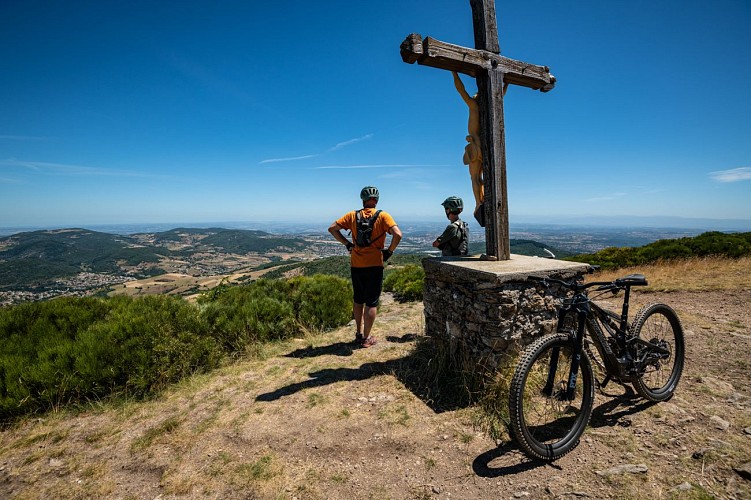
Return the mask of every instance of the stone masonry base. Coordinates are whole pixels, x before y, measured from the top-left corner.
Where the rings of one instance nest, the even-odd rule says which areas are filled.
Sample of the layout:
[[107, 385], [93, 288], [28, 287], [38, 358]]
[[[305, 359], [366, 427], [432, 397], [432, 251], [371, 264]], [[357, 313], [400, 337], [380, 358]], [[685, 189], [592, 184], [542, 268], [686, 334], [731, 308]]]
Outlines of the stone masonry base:
[[477, 257], [445, 257], [427, 258], [422, 261], [425, 272], [424, 307], [426, 334], [448, 342], [452, 353], [460, 350], [472, 362], [492, 371], [507, 351], [527, 344], [533, 339], [543, 334], [552, 332], [556, 326], [556, 301], [535, 282], [528, 280], [529, 276], [568, 279], [584, 274], [588, 268], [585, 264], [511, 254], [509, 261], [482, 261]]

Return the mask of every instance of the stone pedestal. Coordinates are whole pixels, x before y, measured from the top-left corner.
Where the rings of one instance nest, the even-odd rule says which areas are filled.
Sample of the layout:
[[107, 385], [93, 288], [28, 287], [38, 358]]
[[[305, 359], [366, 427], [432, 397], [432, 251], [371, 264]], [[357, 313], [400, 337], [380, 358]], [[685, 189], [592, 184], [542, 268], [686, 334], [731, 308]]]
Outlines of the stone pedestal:
[[495, 369], [508, 349], [525, 345], [538, 336], [553, 331], [556, 326], [556, 302], [550, 293], [545, 293], [537, 283], [528, 280], [529, 276], [567, 279], [583, 275], [587, 269], [586, 264], [512, 254], [509, 261], [482, 261], [477, 257], [440, 257], [423, 259], [423, 266], [425, 271], [424, 300], [426, 334], [447, 340], [453, 353], [459, 348], [473, 362], [491, 370]]

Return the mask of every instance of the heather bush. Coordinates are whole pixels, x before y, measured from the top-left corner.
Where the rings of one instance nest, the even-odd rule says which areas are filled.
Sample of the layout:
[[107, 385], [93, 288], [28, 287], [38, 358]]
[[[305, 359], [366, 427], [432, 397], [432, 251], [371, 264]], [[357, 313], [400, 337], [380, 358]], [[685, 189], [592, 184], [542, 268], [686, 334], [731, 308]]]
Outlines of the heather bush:
[[384, 290], [392, 292], [397, 300], [401, 302], [418, 301], [422, 300], [423, 296], [424, 281], [425, 275], [422, 266], [411, 264], [391, 272], [384, 280]]
[[330, 276], [314, 276], [288, 280], [262, 280], [243, 287], [222, 286], [205, 295], [196, 306], [176, 297], [166, 296], [98, 298], [64, 298], [9, 307], [0, 309], [0, 422], [31, 413], [42, 412], [68, 405], [115, 396], [147, 397], [191, 374], [216, 368], [224, 357], [243, 354], [250, 344], [288, 338], [304, 330], [329, 328], [346, 324], [351, 318], [351, 288], [346, 280]]

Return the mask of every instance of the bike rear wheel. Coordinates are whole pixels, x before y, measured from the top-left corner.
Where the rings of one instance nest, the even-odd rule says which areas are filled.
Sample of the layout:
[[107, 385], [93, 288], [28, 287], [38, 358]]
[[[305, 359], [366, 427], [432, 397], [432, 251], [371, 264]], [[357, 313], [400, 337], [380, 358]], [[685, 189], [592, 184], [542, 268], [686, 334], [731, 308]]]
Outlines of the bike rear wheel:
[[684, 365], [685, 347], [684, 333], [679, 318], [673, 309], [664, 304], [650, 304], [641, 309], [636, 316], [633, 329], [634, 337], [640, 339], [633, 344], [633, 355], [635, 366], [642, 366], [642, 373], [633, 383], [635, 389], [641, 396], [650, 401], [658, 402], [667, 400], [671, 398], [680, 379]]
[[590, 417], [594, 399], [593, 373], [588, 355], [582, 349], [573, 400], [568, 400], [566, 395], [575, 341], [568, 333], [558, 333], [544, 336], [535, 341], [523, 352], [512, 379], [509, 400], [512, 435], [523, 451], [532, 458], [547, 460], [556, 460], [576, 447]]

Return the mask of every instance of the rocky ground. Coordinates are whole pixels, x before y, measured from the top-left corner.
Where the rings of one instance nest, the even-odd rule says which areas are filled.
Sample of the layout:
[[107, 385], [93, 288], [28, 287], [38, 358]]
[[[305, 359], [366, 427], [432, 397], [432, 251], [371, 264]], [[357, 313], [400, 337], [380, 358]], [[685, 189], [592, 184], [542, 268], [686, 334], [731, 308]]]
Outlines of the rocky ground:
[[250, 360], [240, 361], [213, 374], [194, 377], [153, 401], [93, 406], [80, 414], [60, 413], [29, 420], [0, 433], [0, 498], [438, 498], [751, 498], [751, 314], [751, 289], [733, 291], [652, 293], [637, 294], [636, 302], [664, 301], [676, 308], [684, 324], [687, 346], [686, 366], [675, 397], [667, 403], [648, 404], [620, 386], [607, 386], [609, 396], [599, 395], [590, 425], [576, 450], [552, 464], [529, 461], [511, 441], [496, 443], [474, 425], [478, 409], [471, 407], [439, 408], [417, 395], [410, 377], [415, 347], [422, 332], [422, 305], [383, 304], [375, 331], [381, 342], [369, 349], [352, 349], [352, 327], [260, 349]]

